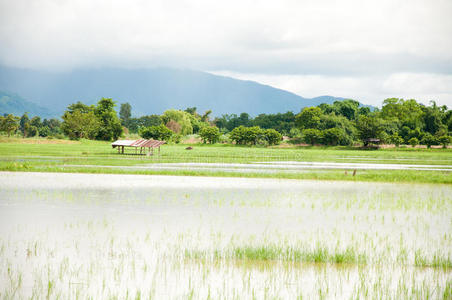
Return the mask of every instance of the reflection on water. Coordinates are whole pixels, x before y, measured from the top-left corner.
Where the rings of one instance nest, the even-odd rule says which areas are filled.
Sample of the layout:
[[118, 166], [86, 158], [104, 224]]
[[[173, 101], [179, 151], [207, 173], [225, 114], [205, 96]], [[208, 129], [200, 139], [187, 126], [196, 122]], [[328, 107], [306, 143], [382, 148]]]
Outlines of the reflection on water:
[[[408, 298], [442, 297], [451, 291], [451, 233], [452, 187], [444, 185], [394, 184], [287, 180], [152, 176], [27, 173], [0, 173], [0, 297], [15, 298], [21, 297], [102, 298], [109, 297], [128, 298], [226, 298], [289, 298], [306, 297], [349, 298], [353, 296]], [[364, 256], [366, 261], [350, 259], [335, 264], [337, 253], [353, 257]], [[289, 250], [300, 254], [298, 260], [287, 254]]]

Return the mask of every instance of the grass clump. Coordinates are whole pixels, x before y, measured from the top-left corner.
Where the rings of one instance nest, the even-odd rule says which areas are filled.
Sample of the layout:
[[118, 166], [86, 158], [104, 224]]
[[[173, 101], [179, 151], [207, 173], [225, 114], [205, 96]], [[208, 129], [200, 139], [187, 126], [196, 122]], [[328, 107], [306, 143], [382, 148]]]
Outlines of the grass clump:
[[452, 268], [452, 261], [450, 257], [448, 256], [441, 255], [440, 253], [436, 253], [430, 258], [429, 258], [423, 254], [420, 250], [416, 250], [415, 253], [414, 265], [418, 267], [426, 267], [437, 268], [448, 269]]
[[198, 259], [216, 259], [233, 260], [258, 261], [270, 261], [293, 262], [318, 263], [345, 264], [362, 264], [366, 262], [366, 255], [362, 253], [358, 253], [352, 248], [347, 248], [344, 250], [337, 249], [333, 251], [328, 250], [326, 247], [320, 245], [310, 249], [306, 248], [283, 247], [274, 245], [267, 246], [247, 246], [237, 247], [223, 251], [217, 250], [212, 252], [206, 251], [195, 251], [185, 250], [185, 258]]

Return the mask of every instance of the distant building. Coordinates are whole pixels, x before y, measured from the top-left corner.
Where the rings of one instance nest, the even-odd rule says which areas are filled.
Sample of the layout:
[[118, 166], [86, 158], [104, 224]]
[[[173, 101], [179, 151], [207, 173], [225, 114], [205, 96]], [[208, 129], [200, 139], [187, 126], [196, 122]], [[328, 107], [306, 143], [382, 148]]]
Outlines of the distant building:
[[[144, 155], [154, 155], [154, 149], [158, 147], [158, 153], [160, 156], [160, 146], [166, 143], [165, 141], [153, 140], [140, 139], [138, 140], [118, 140], [112, 143], [112, 148], [118, 148], [118, 153], [125, 154], [125, 147], [135, 148], [135, 152], [129, 153], [127, 154]], [[139, 153], [137, 152], [139, 147]]]

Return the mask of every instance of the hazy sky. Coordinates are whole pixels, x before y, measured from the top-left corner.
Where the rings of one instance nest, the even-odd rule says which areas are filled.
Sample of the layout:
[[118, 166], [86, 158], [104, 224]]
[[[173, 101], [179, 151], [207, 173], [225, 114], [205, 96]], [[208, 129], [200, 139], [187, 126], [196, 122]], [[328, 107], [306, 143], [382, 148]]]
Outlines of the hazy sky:
[[163, 66], [201, 70], [260, 82], [291, 91], [305, 97], [330, 95], [354, 98], [368, 104], [380, 105], [386, 97], [415, 98], [427, 104], [430, 99], [452, 107], [452, 0], [340, 0], [273, 0], [269, 1], [245, 0], [235, 1], [153, 0], [79, 0], [0, 0], [0, 65], [59, 71], [82, 67], [101, 66], [129, 68]]

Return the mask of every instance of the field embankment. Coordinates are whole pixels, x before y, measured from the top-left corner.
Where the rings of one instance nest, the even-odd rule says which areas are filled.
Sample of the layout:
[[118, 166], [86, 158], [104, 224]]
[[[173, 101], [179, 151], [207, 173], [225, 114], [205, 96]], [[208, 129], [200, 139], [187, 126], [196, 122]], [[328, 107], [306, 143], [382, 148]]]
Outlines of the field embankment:
[[418, 149], [408, 148], [384, 149], [369, 151], [346, 147], [309, 147], [285, 148], [244, 147], [229, 145], [194, 145], [192, 150], [186, 150], [186, 145], [164, 145], [161, 149], [161, 154], [149, 157], [137, 155], [131, 149], [127, 155], [120, 155], [106, 142], [82, 140], [77, 142], [62, 140], [28, 139], [12, 139], [2, 138], [0, 145], [0, 170], [12, 171], [63, 172], [90, 173], [146, 174], [204, 176], [275, 178], [363, 181], [437, 183], [452, 184], [452, 149]]

